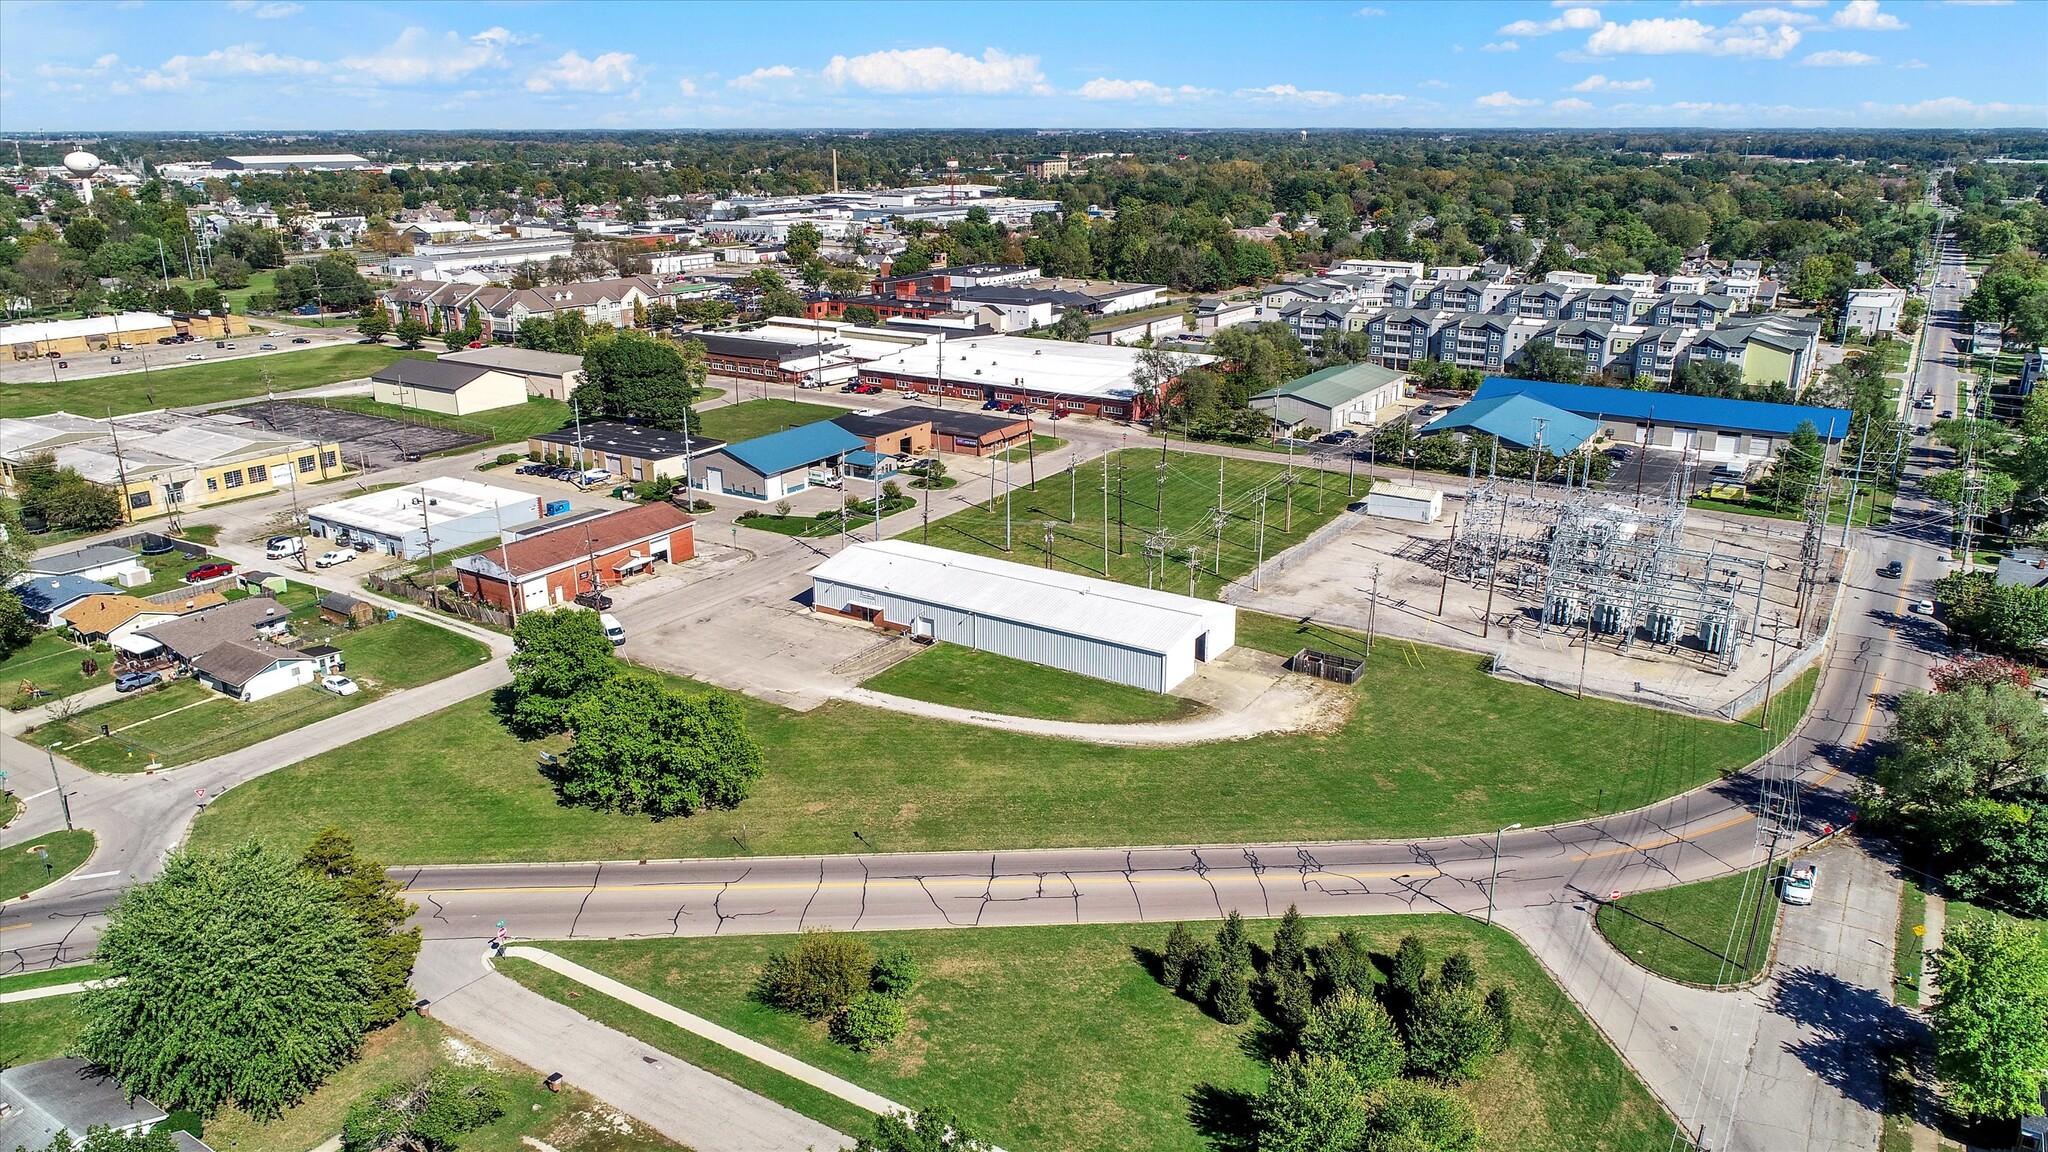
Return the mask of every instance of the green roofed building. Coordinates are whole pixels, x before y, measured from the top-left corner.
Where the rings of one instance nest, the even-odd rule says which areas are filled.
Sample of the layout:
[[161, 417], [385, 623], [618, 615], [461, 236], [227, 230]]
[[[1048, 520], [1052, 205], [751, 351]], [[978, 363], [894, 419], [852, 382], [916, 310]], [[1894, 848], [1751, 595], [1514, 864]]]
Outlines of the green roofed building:
[[1250, 397], [1249, 406], [1269, 416], [1279, 427], [1292, 428], [1305, 425], [1321, 433], [1330, 433], [1351, 425], [1370, 425], [1376, 422], [1378, 410], [1398, 401], [1407, 373], [1373, 364], [1361, 363], [1330, 367], [1299, 378]]

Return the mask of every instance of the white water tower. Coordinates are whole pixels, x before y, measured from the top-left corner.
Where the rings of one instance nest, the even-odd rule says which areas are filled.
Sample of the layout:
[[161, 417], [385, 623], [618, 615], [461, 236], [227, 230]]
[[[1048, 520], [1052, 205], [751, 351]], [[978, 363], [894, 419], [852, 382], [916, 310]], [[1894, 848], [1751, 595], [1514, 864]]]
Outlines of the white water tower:
[[89, 205], [92, 200], [92, 187], [90, 177], [98, 171], [102, 165], [102, 161], [92, 153], [79, 149], [67, 154], [62, 161], [64, 168], [79, 180], [82, 190], [81, 199]]

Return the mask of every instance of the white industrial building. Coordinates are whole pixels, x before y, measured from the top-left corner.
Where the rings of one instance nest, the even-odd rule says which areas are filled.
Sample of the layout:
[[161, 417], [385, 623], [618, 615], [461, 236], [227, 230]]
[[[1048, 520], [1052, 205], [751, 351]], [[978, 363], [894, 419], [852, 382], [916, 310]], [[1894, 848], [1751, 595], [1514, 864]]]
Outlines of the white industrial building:
[[532, 494], [456, 478], [430, 478], [415, 484], [366, 494], [309, 509], [308, 530], [313, 537], [341, 542], [369, 541], [376, 551], [409, 559], [424, 558], [430, 545], [439, 552], [497, 538], [504, 527], [542, 518], [542, 499]]
[[813, 570], [813, 608], [887, 628], [1154, 691], [1168, 691], [1234, 645], [1235, 608], [1227, 604], [897, 540], [853, 544]]
[[1366, 513], [1373, 516], [1423, 523], [1432, 523], [1441, 519], [1443, 496], [1440, 491], [1425, 487], [1400, 484], [1387, 481], [1375, 481], [1368, 494], [1366, 502]]

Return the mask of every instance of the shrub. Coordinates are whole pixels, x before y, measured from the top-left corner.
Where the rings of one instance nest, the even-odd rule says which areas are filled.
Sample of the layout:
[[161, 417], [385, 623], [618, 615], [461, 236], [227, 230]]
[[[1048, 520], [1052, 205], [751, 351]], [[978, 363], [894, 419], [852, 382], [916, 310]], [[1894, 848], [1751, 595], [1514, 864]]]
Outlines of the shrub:
[[1346, 1067], [1362, 1088], [1371, 1088], [1398, 1077], [1408, 1060], [1394, 1021], [1381, 1004], [1347, 989], [1314, 1008], [1299, 1038], [1300, 1050], [1305, 1057], [1324, 1057], [1338, 1062]]
[[871, 1051], [888, 1043], [897, 1037], [908, 1023], [900, 999], [877, 992], [866, 992], [859, 995], [833, 1017], [829, 1030], [832, 1039], [857, 1051]]
[[1470, 989], [1477, 986], [1477, 974], [1468, 954], [1461, 950], [1446, 957], [1441, 965], [1439, 979], [1445, 989]]
[[826, 1019], [869, 990], [874, 963], [870, 949], [863, 943], [825, 928], [802, 931], [793, 950], [772, 954], [762, 970], [756, 993], [764, 1003], [814, 1019]]
[[786, 500], [780, 500], [774, 506], [774, 512], [776, 516], [785, 518], [789, 516], [791, 511], [791, 504]]
[[899, 999], [908, 996], [920, 974], [916, 961], [907, 949], [897, 946], [880, 951], [874, 963], [870, 981], [873, 992]]
[[1202, 945], [1184, 923], [1176, 923], [1170, 931], [1162, 951], [1160, 979], [1163, 984], [1177, 990], [1183, 987], [1190, 966]]
[[1484, 1002], [1484, 1010], [1496, 1029], [1495, 1052], [1505, 1051], [1513, 1041], [1515, 1028], [1512, 992], [1504, 985], [1495, 985], [1488, 993]]
[[1258, 1130], [1257, 1143], [1258, 1152], [1316, 1152], [1355, 1148], [1368, 1119], [1361, 1108], [1359, 1086], [1344, 1066], [1325, 1057], [1289, 1056], [1275, 1065], [1265, 1090], [1253, 1101], [1252, 1114]]
[[449, 1065], [440, 1067], [421, 1080], [388, 1083], [351, 1103], [342, 1124], [342, 1146], [345, 1152], [438, 1152], [458, 1147], [458, 1138], [502, 1117], [510, 1101], [509, 1093], [496, 1076], [487, 1069]]
[[517, 452], [502, 452], [495, 458], [495, 466], [501, 467], [515, 463], [525, 458], [525, 454]]
[[1463, 1100], [1427, 1086], [1396, 1080], [1386, 1084], [1368, 1101], [1364, 1140], [1356, 1146], [1361, 1152], [1470, 1152], [1479, 1147], [1480, 1131], [1471, 1106]]
[[1408, 1028], [1408, 1070], [1413, 1074], [1449, 1083], [1479, 1078], [1490, 1056], [1498, 1050], [1498, 1029], [1480, 997], [1470, 989], [1429, 988], [1420, 999]]

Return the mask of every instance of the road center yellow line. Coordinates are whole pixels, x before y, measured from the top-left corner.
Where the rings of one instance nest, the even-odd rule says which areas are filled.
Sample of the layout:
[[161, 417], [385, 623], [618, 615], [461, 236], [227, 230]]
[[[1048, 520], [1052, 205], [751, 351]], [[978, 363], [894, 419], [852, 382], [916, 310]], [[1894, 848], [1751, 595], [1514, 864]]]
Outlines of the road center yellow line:
[[[1240, 868], [1198, 875], [1192, 872], [1170, 875], [1091, 875], [1068, 878], [1056, 872], [1045, 875], [999, 876], [992, 883], [987, 877], [935, 877], [920, 881], [914, 878], [890, 877], [854, 880], [748, 882], [692, 881], [665, 883], [585, 886], [569, 885], [438, 888], [424, 887], [407, 890], [413, 894], [455, 895], [489, 893], [556, 892], [577, 896], [592, 892], [720, 891], [728, 892], [807, 891], [823, 889], [940, 888], [1038, 887], [1066, 879], [1077, 886], [1147, 884], [1224, 883], [1252, 881], [1258, 879]], [[1356, 879], [1384, 879], [1415, 874], [1412, 870], [1403, 872], [1311, 872], [1308, 877], [1344, 881]], [[1298, 875], [1295, 870], [1276, 866], [1267, 872]]]

